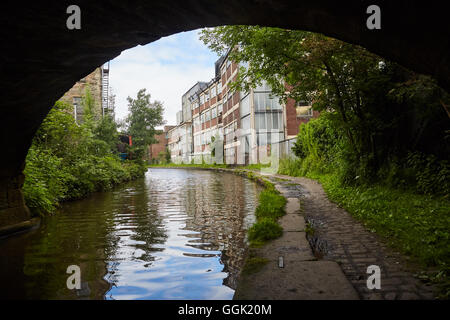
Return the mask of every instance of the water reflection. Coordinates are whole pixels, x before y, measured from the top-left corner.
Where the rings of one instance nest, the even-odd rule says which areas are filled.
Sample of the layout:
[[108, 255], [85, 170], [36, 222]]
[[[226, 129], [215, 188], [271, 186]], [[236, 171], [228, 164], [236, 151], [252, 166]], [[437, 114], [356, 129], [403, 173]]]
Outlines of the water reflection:
[[[236, 277], [242, 264], [245, 250], [245, 230], [253, 223], [255, 206], [259, 187], [252, 182], [235, 175], [201, 170], [153, 169], [147, 173], [145, 178], [120, 187], [111, 192], [99, 193], [87, 199], [66, 204], [58, 215], [45, 219], [41, 228], [30, 233], [0, 241], [0, 279], [3, 289], [0, 293], [0, 298], [72, 299], [231, 299], [236, 285]], [[82, 277], [82, 289], [75, 292], [66, 288], [66, 267], [72, 264], [80, 265]]]

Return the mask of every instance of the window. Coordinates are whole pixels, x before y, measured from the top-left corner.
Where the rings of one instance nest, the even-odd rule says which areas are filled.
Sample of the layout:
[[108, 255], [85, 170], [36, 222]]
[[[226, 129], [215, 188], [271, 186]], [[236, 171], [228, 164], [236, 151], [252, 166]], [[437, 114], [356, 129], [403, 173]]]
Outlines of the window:
[[204, 101], [209, 101], [210, 97], [210, 95], [209, 91], [206, 91], [205, 94], [206, 100]]
[[262, 133], [257, 135], [257, 142], [258, 146], [260, 146], [267, 145], [268, 141], [270, 144], [270, 135], [269, 137], [267, 133]]
[[296, 104], [296, 111], [297, 117], [311, 117], [313, 116], [313, 112], [312, 108], [311, 103], [304, 101], [298, 101]]
[[281, 130], [283, 129], [282, 120], [282, 113], [273, 113], [272, 116], [272, 127], [273, 129], [277, 129]]
[[212, 110], [211, 120], [212, 119], [213, 119], [217, 117], [217, 109], [215, 106]]
[[250, 113], [250, 99], [248, 94], [242, 101], [241, 99], [240, 108], [240, 113], [241, 117], [243, 117]]
[[205, 115], [203, 112], [201, 115], [201, 123], [203, 124], [205, 121]]
[[311, 106], [311, 103], [307, 102], [303, 100], [301, 100], [297, 102], [296, 105], [297, 106]]
[[280, 104], [279, 103], [278, 97], [274, 96], [273, 96], [268, 92], [255, 92], [254, 97], [255, 111], [262, 111], [277, 110], [281, 110], [282, 108]]
[[258, 113], [256, 114], [255, 115], [255, 129], [257, 130], [266, 129], [266, 126], [265, 113]]
[[209, 121], [211, 116], [211, 112], [209, 109], [207, 112], [206, 110], [205, 117], [205, 121]]
[[233, 124], [225, 128], [225, 133], [226, 143], [230, 143], [233, 142], [234, 136], [234, 122]]
[[231, 66], [231, 62], [228, 58], [226, 64], [226, 69], [227, 69]]
[[200, 96], [200, 105], [204, 104], [205, 100], [203, 99], [205, 98], [203, 94]]
[[79, 107], [81, 106], [82, 98], [80, 97], [73, 97], [73, 103], [74, 107]]
[[250, 116], [246, 116], [246, 117], [241, 119], [241, 128], [244, 130], [249, 130], [250, 128]]
[[217, 92], [219, 95], [222, 91], [222, 85], [220, 80], [217, 86]]
[[194, 118], [194, 126], [199, 126], [201, 123], [200, 117], [198, 116]]
[[270, 92], [272, 90], [270, 86], [268, 85], [266, 81], [263, 81], [262, 84], [257, 86], [254, 90], [256, 92], [263, 92], [267, 91]]
[[216, 89], [217, 91], [217, 87], [215, 86], [214, 85], [211, 89], [211, 98], [214, 98], [217, 94]]
[[80, 120], [81, 120], [83, 112], [82, 103], [82, 98], [80, 97], [73, 97], [74, 116], [74, 118], [76, 122]]
[[245, 98], [249, 93], [249, 91], [240, 91], [239, 94], [240, 94], [240, 98], [241, 100]]
[[201, 135], [196, 135], [194, 138], [194, 142], [195, 146], [201, 145]]
[[221, 104], [220, 103], [217, 107], [218, 112], [217, 110], [218, 114], [221, 114], [223, 110], [223, 105]]
[[255, 129], [258, 130], [283, 130], [282, 118], [282, 114], [281, 112], [271, 113], [256, 113], [255, 116]]

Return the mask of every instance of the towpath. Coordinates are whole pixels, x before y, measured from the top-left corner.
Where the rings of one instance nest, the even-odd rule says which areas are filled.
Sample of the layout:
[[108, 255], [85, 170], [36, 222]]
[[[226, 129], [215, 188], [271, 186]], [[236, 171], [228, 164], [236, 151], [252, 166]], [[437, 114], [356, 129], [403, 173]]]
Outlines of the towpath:
[[[424, 284], [413, 276], [411, 266], [405, 257], [389, 248], [373, 233], [368, 230], [347, 212], [329, 200], [320, 184], [314, 180], [259, 172], [264, 177], [274, 183], [277, 189], [287, 198], [286, 215], [279, 220], [284, 230], [282, 237], [272, 241], [261, 248], [253, 249], [252, 253], [269, 261], [259, 272], [241, 275], [234, 299], [385, 299], [389, 300], [396, 299], [408, 300], [415, 299], [433, 299], [435, 295], [435, 288]], [[377, 265], [381, 271], [381, 289], [368, 289], [367, 280], [369, 275], [366, 268], [371, 265]], [[315, 232], [306, 233], [308, 224]], [[284, 266], [280, 269], [280, 256]]]

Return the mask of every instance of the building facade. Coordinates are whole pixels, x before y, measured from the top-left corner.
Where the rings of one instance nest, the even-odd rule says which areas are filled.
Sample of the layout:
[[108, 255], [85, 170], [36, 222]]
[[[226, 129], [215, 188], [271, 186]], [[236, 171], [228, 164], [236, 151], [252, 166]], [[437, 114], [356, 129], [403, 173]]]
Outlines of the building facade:
[[155, 139], [157, 140], [157, 143], [152, 144], [148, 147], [148, 151], [149, 159], [152, 162], [159, 161], [160, 159], [160, 154], [161, 152], [165, 152], [168, 148], [169, 129], [170, 130], [172, 129], [176, 126], [164, 126], [163, 130], [158, 134], [155, 135]]
[[[291, 153], [290, 149], [298, 132], [300, 124], [318, 116], [318, 112], [313, 111], [310, 103], [296, 101], [289, 99], [286, 104], [281, 104], [278, 97], [274, 96], [270, 87], [265, 83], [246, 92], [232, 91], [230, 85], [237, 78], [240, 67], [247, 67], [233, 62], [226, 55], [217, 60], [215, 66], [215, 77], [209, 82], [199, 82], [184, 94], [182, 100], [182, 109], [177, 115], [177, 125], [169, 134], [172, 138], [169, 142], [173, 162], [182, 163], [215, 163], [239, 164], [268, 163], [274, 155], [280, 157]], [[191, 142], [191, 148], [186, 147]]]
[[193, 158], [192, 149], [192, 123], [189, 121], [180, 123], [180, 124], [168, 131], [168, 146], [171, 157], [171, 161], [174, 163], [191, 163]]
[[101, 118], [105, 113], [112, 113], [115, 111], [110, 107], [109, 90], [109, 63], [102, 66], [97, 68], [90, 74], [76, 82], [72, 88], [68, 90], [60, 100], [65, 102], [73, 106], [74, 117], [77, 123], [83, 122], [83, 115], [84, 111], [83, 104], [83, 99], [86, 95], [88, 89], [93, 100], [94, 107], [93, 110], [95, 118]]

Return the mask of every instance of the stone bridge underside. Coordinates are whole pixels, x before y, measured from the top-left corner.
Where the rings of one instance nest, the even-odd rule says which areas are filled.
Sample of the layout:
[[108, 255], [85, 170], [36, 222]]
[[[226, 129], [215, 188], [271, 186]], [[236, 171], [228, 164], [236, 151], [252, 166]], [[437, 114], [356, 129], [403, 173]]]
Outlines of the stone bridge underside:
[[[18, 1], [8, 7], [2, 4], [0, 30], [2, 40], [0, 65], [1, 115], [0, 140], [2, 149], [0, 172], [0, 228], [29, 220], [29, 214], [20, 191], [23, 181], [22, 171], [26, 154], [35, 132], [53, 104], [78, 80], [91, 72], [99, 65], [117, 56], [125, 49], [157, 40], [161, 37], [198, 28], [232, 24], [250, 24], [316, 31], [352, 43], [361, 45], [373, 52], [404, 65], [418, 72], [431, 75], [437, 79], [442, 87], [450, 90], [450, 30], [448, 20], [449, 12], [442, 7], [442, 1], [388, 0], [350, 0], [346, 1], [326, 0], [231, 0], [221, 1], [201, 0], [123, 1], [119, 0], [89, 1], [78, 0], [74, 1], [39, 1], [23, 4]], [[77, 4], [81, 9], [81, 30], [68, 30], [66, 26], [67, 15], [66, 8], [72, 4]], [[376, 3], [381, 9], [381, 30], [370, 30], [366, 29], [367, 7]]]

